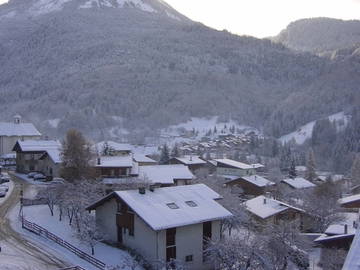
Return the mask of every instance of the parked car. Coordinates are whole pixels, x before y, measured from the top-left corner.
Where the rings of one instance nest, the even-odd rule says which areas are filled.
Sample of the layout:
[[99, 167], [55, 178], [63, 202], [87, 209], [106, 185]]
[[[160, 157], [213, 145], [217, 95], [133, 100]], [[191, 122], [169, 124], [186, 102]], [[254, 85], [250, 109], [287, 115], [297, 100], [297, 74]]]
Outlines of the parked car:
[[2, 174], [0, 177], [0, 183], [5, 183], [10, 181], [10, 176]]
[[45, 181], [46, 180], [46, 176], [41, 173], [38, 173], [33, 176], [35, 182], [36, 181]]
[[5, 190], [7, 192], [9, 189], [8, 185], [2, 184], [0, 184], [0, 190]]
[[31, 172], [27, 174], [28, 178], [34, 178], [35, 175], [39, 173], [37, 172]]
[[6, 195], [6, 191], [5, 190], [1, 190], [0, 188], [0, 197], [5, 197]]
[[65, 180], [62, 178], [58, 177], [54, 177], [52, 181], [51, 182], [51, 183], [56, 184], [61, 184], [65, 183]]

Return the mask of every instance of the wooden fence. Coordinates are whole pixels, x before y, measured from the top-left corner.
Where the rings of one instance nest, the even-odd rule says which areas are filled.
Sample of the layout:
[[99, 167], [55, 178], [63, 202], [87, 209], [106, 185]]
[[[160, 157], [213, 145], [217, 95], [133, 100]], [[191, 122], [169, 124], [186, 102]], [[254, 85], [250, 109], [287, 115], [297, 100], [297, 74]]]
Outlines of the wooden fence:
[[[92, 264], [98, 268], [104, 270], [106, 269], [106, 264], [99, 260], [84, 252], [57, 236], [40, 226], [34, 223], [30, 222], [23, 218], [22, 219], [22, 226], [23, 228], [32, 232], [36, 234], [47, 238], [53, 241], [72, 252], [81, 258]], [[75, 269], [83, 269], [81, 268], [72, 268]]]

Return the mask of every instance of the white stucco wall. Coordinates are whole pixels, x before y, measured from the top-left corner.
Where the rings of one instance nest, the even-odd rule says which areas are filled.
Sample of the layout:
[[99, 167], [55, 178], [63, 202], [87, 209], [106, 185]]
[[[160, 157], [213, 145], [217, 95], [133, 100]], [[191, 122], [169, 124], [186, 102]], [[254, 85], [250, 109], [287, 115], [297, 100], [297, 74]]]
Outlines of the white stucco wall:
[[117, 230], [116, 219], [117, 207], [117, 203], [115, 199], [111, 199], [98, 207], [96, 210], [96, 220], [97, 224], [102, 231], [106, 233], [106, 235], [105, 239], [112, 242], [117, 242]]
[[249, 169], [245, 170], [233, 168], [217, 167], [217, 174], [222, 175], [227, 175], [242, 176], [251, 175], [255, 174], [255, 170], [253, 169]]
[[41, 136], [0, 136], [0, 155], [11, 153], [13, 152], [12, 150], [17, 141], [22, 139], [27, 140], [37, 140], [41, 138]]

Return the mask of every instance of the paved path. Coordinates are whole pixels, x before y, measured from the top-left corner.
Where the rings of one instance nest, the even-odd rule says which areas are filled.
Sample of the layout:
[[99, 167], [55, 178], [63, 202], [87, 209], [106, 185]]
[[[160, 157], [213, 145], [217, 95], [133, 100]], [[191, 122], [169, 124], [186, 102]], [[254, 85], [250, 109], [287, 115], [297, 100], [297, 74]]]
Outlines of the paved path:
[[2, 249], [0, 253], [0, 270], [18, 270], [22, 269], [31, 270], [53, 270], [65, 267], [66, 263], [57, 258], [43, 249], [39, 246], [25, 239], [18, 233], [13, 230], [10, 225], [10, 222], [7, 216], [10, 211], [19, 202], [21, 186], [24, 190], [29, 189], [30, 185], [27, 183], [14, 177], [11, 177], [14, 183], [14, 187], [11, 194], [4, 203], [0, 205], [0, 245]]

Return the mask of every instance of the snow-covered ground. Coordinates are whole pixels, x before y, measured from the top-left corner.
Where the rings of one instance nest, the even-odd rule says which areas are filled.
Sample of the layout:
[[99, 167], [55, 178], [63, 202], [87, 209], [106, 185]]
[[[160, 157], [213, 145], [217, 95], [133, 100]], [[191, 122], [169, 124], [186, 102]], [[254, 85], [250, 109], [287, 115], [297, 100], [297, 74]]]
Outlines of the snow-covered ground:
[[[279, 138], [282, 143], [286, 143], [292, 140], [294, 140], [298, 145], [303, 144], [306, 140], [311, 138], [314, 126], [316, 122], [317, 121], [313, 121], [301, 126], [298, 130], [283, 136]], [[335, 122], [338, 131], [344, 129], [349, 121], [349, 115], [345, 115], [344, 112], [339, 112], [328, 117], [331, 122]]]
[[[58, 212], [56, 208], [53, 216], [50, 215], [50, 211], [46, 205], [40, 205], [38, 206], [32, 206], [24, 207], [24, 215], [26, 219], [39, 225], [87, 253], [91, 255], [91, 250], [89, 246], [82, 243], [74, 237], [72, 229], [69, 225], [66, 217], [63, 217], [63, 221], [59, 222]], [[108, 265], [119, 265], [128, 260], [132, 260], [131, 256], [126, 252], [122, 250], [99, 242], [95, 247], [95, 253], [94, 257], [102, 261]], [[53, 242], [44, 238], [35, 235], [35, 234], [24, 232], [28, 235], [30, 235], [33, 240], [35, 236], [37, 242], [40, 241], [61, 253], [69, 260], [72, 262], [82, 266], [89, 270], [97, 268], [80, 259], [75, 255]], [[16, 217], [11, 219], [14, 221], [16, 227], [24, 233], [19, 222]]]

